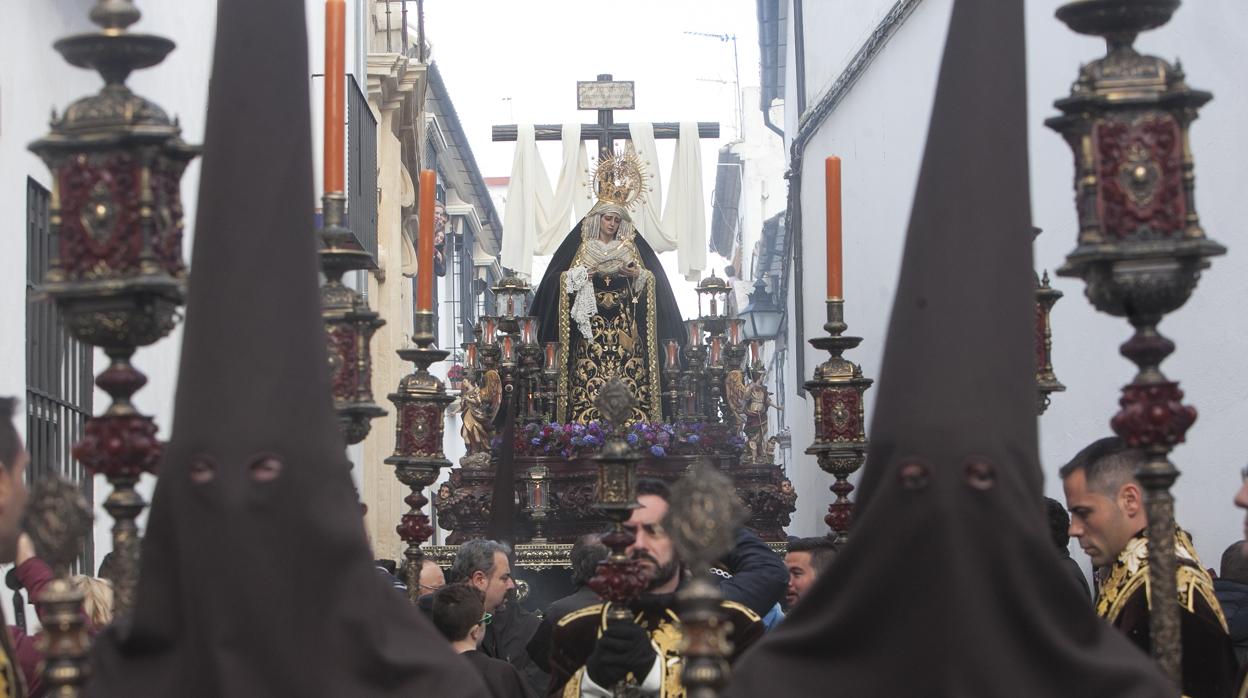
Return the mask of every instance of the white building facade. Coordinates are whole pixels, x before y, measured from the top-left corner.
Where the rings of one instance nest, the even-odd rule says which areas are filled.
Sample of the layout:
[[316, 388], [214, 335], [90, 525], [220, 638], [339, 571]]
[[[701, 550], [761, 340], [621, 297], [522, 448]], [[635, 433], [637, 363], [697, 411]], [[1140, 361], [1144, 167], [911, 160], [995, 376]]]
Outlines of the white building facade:
[[[784, 131], [791, 172], [801, 156], [800, 225], [788, 254], [786, 333], [776, 345], [789, 348], [786, 381], [791, 417], [794, 454], [799, 454], [812, 440], [811, 405], [795, 390], [827, 356], [806, 344], [825, 323], [824, 286], [825, 223], [823, 159], [832, 154], [843, 159], [844, 285], [848, 333], [865, 339], [845, 356], [861, 364], [867, 377], [878, 379], [885, 336], [953, 0], [775, 0], [782, 30], [773, 61], [782, 76]], [[1248, 444], [1241, 426], [1248, 417], [1248, 380], [1242, 356], [1248, 343], [1248, 318], [1234, 309], [1248, 288], [1248, 278], [1237, 272], [1247, 252], [1236, 208], [1248, 183], [1248, 137], [1241, 126], [1248, 120], [1248, 81], [1232, 67], [1244, 53], [1242, 38], [1248, 30], [1248, 6], [1229, 0], [1183, 4], [1169, 24], [1139, 37], [1140, 51], [1181, 61], [1190, 85], [1215, 94], [1191, 129], [1199, 213], [1207, 235], [1229, 247], [1228, 255], [1215, 259], [1187, 304], [1164, 320], [1160, 330], [1177, 343], [1177, 350], [1161, 368], [1180, 385], [1201, 416], [1171, 458], [1183, 473], [1174, 488], [1177, 521], [1191, 532], [1206, 566], [1215, 566], [1224, 548], [1243, 537], [1242, 514], [1231, 505]], [[1119, 389], [1133, 378], [1136, 368], [1118, 354], [1118, 346], [1133, 333], [1124, 320], [1097, 313], [1083, 297], [1083, 281], [1056, 277], [1052, 284], [1066, 295], [1053, 309], [1053, 360], [1058, 378], [1067, 386], [1040, 419], [1046, 494], [1064, 502], [1056, 470], [1088, 442], [1111, 433], [1108, 421], [1118, 408]], [[1058, 3], [1028, 3], [1027, 20], [1030, 161], [1033, 223], [1043, 230], [1034, 248], [1037, 270], [1056, 270], [1074, 247], [1077, 227], [1073, 193], [1074, 159], [1065, 142], [1042, 123], [1057, 112], [1051, 103], [1067, 95], [1082, 63], [1105, 55], [1102, 41], [1074, 34], [1052, 15]], [[799, 455], [791, 473], [801, 495], [791, 532], [801, 535], [822, 534], [832, 478], [818, 469], [813, 457]], [[869, 420], [874, 395], [869, 389], [866, 402]], [[949, 395], [950, 400], [974, 399], [974, 395]]]

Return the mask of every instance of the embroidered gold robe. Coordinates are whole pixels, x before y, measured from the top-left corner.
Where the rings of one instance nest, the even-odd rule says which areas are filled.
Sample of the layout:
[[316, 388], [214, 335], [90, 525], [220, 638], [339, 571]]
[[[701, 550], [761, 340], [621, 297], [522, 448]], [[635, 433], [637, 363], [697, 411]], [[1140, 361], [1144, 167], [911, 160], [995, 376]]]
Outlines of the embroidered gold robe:
[[[1231, 694], [1237, 666], [1224, 615], [1214, 593], [1212, 580], [1198, 559], [1188, 534], [1177, 529], [1175, 546], [1178, 568], [1176, 572], [1181, 621], [1183, 695], [1189, 698], [1223, 698]], [[1151, 652], [1150, 623], [1151, 596], [1145, 532], [1140, 532], [1129, 542], [1100, 586], [1096, 612], [1125, 634], [1145, 652]]]
[[[566, 615], [557, 622], [552, 633], [550, 658], [551, 682], [548, 694], [551, 698], [579, 698], [581, 681], [585, 666], [597, 639], [605, 628], [608, 604], [600, 603]], [[683, 665], [678, 649], [682, 638], [679, 622], [675, 613], [669, 608], [652, 605], [635, 613], [635, 621], [647, 631], [658, 654], [662, 657], [659, 698], [684, 698], [686, 694], [680, 678]], [[731, 628], [728, 638], [733, 648], [731, 662], [763, 635], [764, 627], [759, 616], [744, 605], [729, 601], [722, 601], [721, 606], [728, 618]]]

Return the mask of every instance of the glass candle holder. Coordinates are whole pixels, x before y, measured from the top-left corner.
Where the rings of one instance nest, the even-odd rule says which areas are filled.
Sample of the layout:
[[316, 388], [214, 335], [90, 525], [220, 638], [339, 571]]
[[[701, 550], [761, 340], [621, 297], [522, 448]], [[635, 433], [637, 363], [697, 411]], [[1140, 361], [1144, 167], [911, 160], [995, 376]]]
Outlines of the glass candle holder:
[[702, 342], [701, 322], [694, 320], [688, 321], [689, 339], [689, 346], [694, 347], [701, 346]]
[[505, 335], [502, 339], [502, 360], [504, 364], [513, 364], [515, 359], [514, 346], [514, 341], [512, 335]]
[[470, 343], [466, 345], [466, 363], [469, 368], [474, 370], [479, 368], [478, 357], [478, 351], [476, 343]]
[[482, 318], [483, 332], [482, 340], [488, 344], [494, 344], [498, 325], [498, 319], [494, 316], [485, 316]]
[[521, 341], [525, 344], [532, 344], [536, 341], [537, 327], [537, 318], [533, 317], [525, 317], [521, 325]]
[[547, 342], [545, 345], [545, 369], [552, 371], [558, 368], [558, 353], [559, 344], [556, 342]]
[[735, 318], [730, 321], [728, 325], [728, 334], [730, 346], [737, 346], [741, 343], [742, 328], [745, 320], [739, 318]]
[[722, 337], [718, 336], [714, 336], [711, 340], [709, 358], [711, 365], [716, 366], [721, 365], [722, 352], [723, 346]]
[[679, 345], [677, 341], [673, 340], [668, 340], [665, 347], [666, 351], [666, 359], [665, 368], [676, 371], [679, 367]]
[[754, 363], [760, 361], [761, 349], [758, 340], [750, 341], [750, 348], [751, 362]]

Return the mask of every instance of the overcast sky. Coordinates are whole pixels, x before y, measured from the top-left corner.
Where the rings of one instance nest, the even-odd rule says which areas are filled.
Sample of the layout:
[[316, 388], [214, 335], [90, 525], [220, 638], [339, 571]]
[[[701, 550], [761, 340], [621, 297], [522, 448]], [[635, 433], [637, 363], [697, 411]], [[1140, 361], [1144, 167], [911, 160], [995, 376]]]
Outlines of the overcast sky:
[[[734, 36], [741, 86], [759, 85], [756, 7], [754, 0], [613, 0], [544, 0], [535, 3], [510, 0], [425, 0], [425, 23], [433, 53], [484, 177], [510, 175], [515, 144], [491, 142], [489, 129], [494, 124], [596, 122], [597, 112], [576, 110], [576, 81], [595, 79], [600, 72], [636, 82], [636, 110], [616, 112], [615, 121], [720, 121], [721, 139], [703, 141], [702, 157], [708, 229], [717, 150], [736, 136], [734, 41], [686, 34], [690, 32]], [[689, 287], [675, 282], [675, 252], [662, 255], [685, 315], [693, 316], [697, 304]], [[557, 179], [560, 154], [558, 141], [539, 146], [553, 187]], [[659, 162], [663, 186], [668, 184], [675, 141], [659, 141]], [[724, 259], [709, 254], [707, 262], [723, 276]], [[757, 113], [757, 104], [746, 103], [746, 114]]]

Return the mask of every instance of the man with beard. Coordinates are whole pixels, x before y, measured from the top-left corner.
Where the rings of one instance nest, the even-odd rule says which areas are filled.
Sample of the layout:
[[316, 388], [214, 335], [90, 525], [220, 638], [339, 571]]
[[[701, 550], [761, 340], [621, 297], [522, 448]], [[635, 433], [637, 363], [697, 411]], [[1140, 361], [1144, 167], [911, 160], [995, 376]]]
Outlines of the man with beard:
[[[679, 649], [682, 636], [674, 609], [675, 593], [683, 581], [683, 566], [663, 525], [668, 510], [669, 492], [665, 483], [644, 479], [637, 484], [637, 505], [625, 526], [636, 538], [627, 553], [637, 562], [648, 581], [646, 592], [631, 605], [635, 621], [607, 624], [608, 603], [595, 604], [565, 616], [555, 624], [550, 651], [551, 680], [549, 696], [612, 696], [612, 688], [625, 680], [635, 681], [642, 695], [672, 698], [686, 695], [681, 680], [682, 664]], [[730, 625], [729, 638], [734, 660], [765, 632], [759, 615], [741, 603], [725, 600], [720, 604]]]

